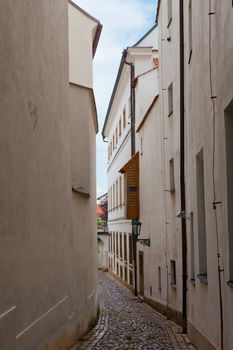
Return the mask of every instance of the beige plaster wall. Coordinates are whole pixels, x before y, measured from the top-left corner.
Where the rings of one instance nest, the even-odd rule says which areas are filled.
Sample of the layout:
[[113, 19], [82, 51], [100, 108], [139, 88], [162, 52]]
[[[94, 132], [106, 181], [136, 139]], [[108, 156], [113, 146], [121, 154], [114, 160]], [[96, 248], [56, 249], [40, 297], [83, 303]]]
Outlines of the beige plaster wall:
[[[220, 349], [221, 345], [219, 301], [219, 292], [217, 262], [217, 241], [215, 221], [215, 214], [213, 208], [213, 174], [212, 170], [213, 154], [213, 113], [210, 86], [209, 45], [209, 12], [216, 13], [211, 18], [211, 46], [213, 95], [218, 97], [215, 101], [216, 123], [215, 135], [216, 139], [215, 166], [216, 194], [217, 201], [222, 201], [217, 207], [218, 230], [220, 261], [220, 265], [223, 270], [221, 274], [221, 281], [223, 301], [224, 341], [224, 349], [228, 350], [232, 349], [233, 336], [232, 332], [233, 322], [232, 312], [233, 290], [225, 283], [230, 279], [229, 268], [229, 242], [227, 218], [227, 203], [226, 161], [225, 146], [225, 134], [224, 111], [232, 99], [233, 78], [232, 74], [233, 50], [232, 37], [233, 15], [233, 9], [230, 1], [212, 1], [211, 11], [209, 7], [209, 1], [193, 1], [193, 47], [191, 60], [188, 65], [189, 51], [188, 20], [186, 20], [186, 60], [185, 64], [187, 92], [186, 98], [187, 122], [187, 156], [186, 160], [187, 172], [187, 212], [193, 212], [194, 222], [195, 274], [199, 274], [199, 263], [196, 190], [196, 176], [195, 157], [202, 147], [204, 148], [205, 196], [207, 251], [207, 264], [208, 284], [204, 285], [196, 276], [195, 287], [189, 283], [189, 306], [188, 317], [190, 325], [189, 330], [191, 338], [194, 342], [200, 343], [199, 349], [206, 349], [205, 342], [200, 340], [203, 338], [212, 344], [213, 348]], [[189, 224], [188, 229], [188, 247], [190, 253], [191, 247], [190, 232], [191, 228]], [[188, 18], [188, 3], [185, 7], [186, 19]], [[191, 262], [189, 257], [189, 276]]]
[[[85, 15], [73, 5], [69, 3], [68, 5], [69, 31], [69, 51], [70, 49], [69, 58], [69, 78], [70, 82], [78, 83], [81, 85], [92, 87], [93, 81], [93, 77], [92, 70], [89, 68], [92, 64], [93, 53], [92, 49], [93, 41], [93, 34], [94, 28], [98, 25], [96, 23]], [[81, 36], [79, 35], [80, 31], [83, 35]]]
[[[0, 179], [1, 192], [0, 209], [0, 348], [6, 350], [38, 350], [45, 349], [47, 344], [51, 344], [51, 349], [57, 349], [58, 344], [65, 346], [70, 341], [73, 334], [79, 335], [87, 329], [89, 322], [96, 317], [96, 268], [91, 266], [96, 266], [95, 209], [94, 200], [87, 200], [72, 194], [71, 181], [70, 130], [73, 126], [69, 119], [68, 68], [68, 16], [67, 3], [62, 0], [57, 0], [34, 2], [27, 0], [19, 3], [12, 0], [3, 0], [1, 4], [0, 23], [0, 95], [1, 122], [0, 133], [0, 160], [1, 164]], [[92, 173], [91, 190], [95, 194], [95, 164], [94, 127], [91, 123], [87, 133], [90, 140], [90, 171]], [[83, 130], [77, 129], [77, 138]]]

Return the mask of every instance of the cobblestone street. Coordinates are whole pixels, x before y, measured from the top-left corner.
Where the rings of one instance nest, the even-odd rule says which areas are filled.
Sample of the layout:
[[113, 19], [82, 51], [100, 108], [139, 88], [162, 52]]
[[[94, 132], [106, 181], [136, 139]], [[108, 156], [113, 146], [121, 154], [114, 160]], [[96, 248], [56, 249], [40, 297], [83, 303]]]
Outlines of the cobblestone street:
[[181, 328], [169, 321], [146, 304], [142, 302], [132, 294], [129, 290], [114, 279], [107, 273], [100, 273], [99, 287], [100, 301], [100, 316], [97, 325], [83, 339], [73, 346], [71, 350], [88, 350], [92, 349], [99, 350], [116, 350], [120, 349], [147, 350], [151, 349], [160, 350], [186, 350], [194, 350], [187, 336], [181, 334]]

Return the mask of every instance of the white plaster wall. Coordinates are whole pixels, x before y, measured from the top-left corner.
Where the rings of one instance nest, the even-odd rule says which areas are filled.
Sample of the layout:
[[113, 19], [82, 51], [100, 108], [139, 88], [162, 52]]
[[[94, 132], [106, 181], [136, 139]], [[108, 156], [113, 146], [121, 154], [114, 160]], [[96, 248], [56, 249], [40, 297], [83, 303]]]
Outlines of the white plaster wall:
[[158, 79], [158, 69], [153, 70], [149, 72], [151, 69], [156, 68], [152, 58], [158, 57], [157, 53], [153, 52], [150, 50], [147, 55], [142, 55], [142, 56], [135, 54], [134, 58], [135, 68], [135, 75], [138, 76], [145, 73], [146, 74], [139, 77], [137, 85], [135, 89], [136, 99], [136, 129], [142, 120], [144, 116], [151, 104], [155, 96], [159, 93], [159, 89], [157, 81]]
[[[138, 244], [138, 249], [144, 252], [145, 296], [155, 300], [165, 305], [167, 295], [166, 291], [167, 287], [166, 284], [167, 276], [165, 256], [165, 242], [164, 207], [163, 174], [162, 169], [163, 167], [161, 155], [162, 133], [161, 134], [160, 103], [158, 99], [147, 120], [138, 135], [138, 139], [142, 139], [143, 144], [143, 148], [140, 152], [140, 220], [142, 223], [141, 238], [150, 238], [152, 245], [148, 248]], [[161, 266], [162, 288], [159, 291], [158, 278], [158, 266]], [[152, 296], [150, 288], [152, 286]]]
[[158, 31], [154, 30], [153, 30], [136, 46], [139, 47], [155, 47], [155, 46], [158, 42]]
[[[124, 130], [122, 121], [122, 134], [119, 138], [118, 143], [109, 161], [108, 174], [108, 190], [121, 175], [122, 181], [122, 203], [124, 200], [124, 176], [118, 172], [131, 157], [130, 118], [130, 106], [129, 102], [130, 92], [130, 80], [129, 67], [125, 65], [122, 72], [121, 80], [120, 80], [113, 104], [107, 127], [106, 128], [106, 135], [109, 145], [117, 126], [119, 127], [119, 119], [122, 118], [124, 108], [126, 108], [126, 126]], [[129, 257], [129, 235], [132, 231], [131, 220], [125, 220], [125, 206], [124, 204], [113, 210], [109, 211], [108, 216], [108, 227], [110, 234], [116, 232], [124, 234], [125, 232], [127, 235], [127, 246], [128, 252], [127, 256]], [[116, 274], [117, 273], [116, 266], [117, 262], [119, 265], [119, 275], [120, 273], [120, 266], [124, 267], [124, 262], [119, 259], [113, 254], [110, 253], [109, 256], [112, 260], [113, 268], [112, 272]], [[132, 270], [132, 266], [129, 266], [129, 260], [127, 263], [127, 276], [125, 276], [125, 272], [123, 268], [123, 279], [127, 279], [129, 285], [129, 271]], [[120, 198], [118, 193], [118, 199]]]
[[[154, 78], [154, 94], [156, 94], [159, 88], [159, 98], [138, 137], [138, 144], [143, 138], [143, 154], [140, 159], [141, 160], [140, 171], [140, 179], [142, 188], [141, 201], [141, 211], [145, 229], [145, 236], [151, 235], [151, 244], [150, 253], [145, 254], [146, 263], [149, 265], [146, 274], [145, 290], [146, 296], [158, 303], [166, 306], [176, 312], [181, 313], [182, 309], [182, 279], [181, 240], [181, 224], [176, 215], [180, 208], [179, 165], [179, 56], [178, 1], [173, 1], [173, 19], [168, 29], [167, 26], [167, 1], [161, 1], [158, 28], [158, 41], [155, 45], [159, 48], [159, 68], [158, 72]], [[172, 158], [174, 158], [175, 168], [175, 192], [169, 192], [170, 186], [169, 161]], [[168, 118], [168, 107], [167, 90], [171, 82], [173, 83], [173, 114]], [[171, 286], [170, 267], [170, 260], [176, 260], [176, 288]], [[162, 290], [158, 292], [158, 266], [161, 266]], [[152, 285], [152, 296], [149, 289]], [[171, 37], [171, 41], [167, 41], [167, 37]], [[176, 319], [181, 317], [177, 314]], [[144, 252], [148, 249], [149, 248], [144, 248]]]

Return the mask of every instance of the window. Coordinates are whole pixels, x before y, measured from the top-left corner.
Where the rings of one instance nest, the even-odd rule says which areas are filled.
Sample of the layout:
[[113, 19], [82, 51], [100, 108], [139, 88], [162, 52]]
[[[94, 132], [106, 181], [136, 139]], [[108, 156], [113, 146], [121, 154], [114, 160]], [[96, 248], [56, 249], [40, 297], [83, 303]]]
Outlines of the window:
[[162, 267], [158, 266], [158, 289], [160, 293], [162, 289], [161, 278], [161, 268]]
[[168, 22], [167, 27], [171, 26], [170, 25], [172, 20], [172, 0], [167, 0], [167, 24]]
[[141, 140], [140, 147], [141, 145], [140, 155], [143, 155], [143, 138], [141, 138]]
[[119, 203], [121, 208], [122, 204], [122, 178], [120, 175], [119, 180], [119, 185], [120, 199], [119, 198], [120, 203]]
[[118, 258], [119, 254], [119, 245], [118, 236], [118, 232], [116, 232], [116, 255]]
[[113, 134], [113, 152], [115, 148], [115, 136]]
[[172, 286], [176, 286], [176, 264], [175, 260], [170, 260], [170, 281]]
[[120, 243], [120, 256], [121, 260], [123, 257], [122, 244], [122, 235], [123, 234], [119, 233]]
[[173, 158], [169, 161], [169, 165], [170, 179], [170, 191], [173, 192], [175, 191], [175, 181], [174, 166], [174, 160]]
[[124, 279], [126, 283], [128, 279], [127, 276], [127, 266], [125, 266], [124, 269]]
[[133, 262], [132, 253], [132, 235], [129, 235], [129, 264], [131, 264], [131, 266]]
[[123, 280], [123, 268], [124, 267], [120, 266], [120, 276]]
[[126, 126], [126, 110], [124, 107], [123, 114], [123, 130]]
[[116, 205], [115, 198], [116, 198], [115, 195], [115, 184], [113, 184], [113, 210], [114, 210]]
[[205, 193], [204, 170], [204, 161], [203, 148], [196, 157], [196, 175], [197, 197], [197, 208], [198, 230], [198, 236], [199, 258], [199, 273], [198, 277], [204, 282], [207, 281], [207, 259], [206, 236], [206, 226], [205, 203]]
[[113, 250], [114, 256], [116, 252], [115, 249], [115, 234], [113, 231]]
[[119, 138], [121, 136], [122, 130], [122, 120], [120, 117], [119, 124]]
[[188, 22], [189, 28], [189, 59], [188, 63], [190, 63], [192, 54], [192, 34], [193, 36], [192, 29], [192, 0], [189, 0], [189, 15], [188, 13], [189, 20], [189, 24]]
[[133, 274], [131, 270], [130, 269], [129, 276], [130, 285], [133, 285]]
[[191, 260], [190, 267], [191, 271], [190, 272], [191, 281], [194, 282], [195, 280], [195, 255], [194, 238], [194, 234], [193, 213], [190, 213], [190, 256]]
[[116, 146], [118, 143], [118, 127], [116, 127], [115, 135], [116, 139]]
[[129, 95], [128, 102], [128, 106], [127, 107], [129, 112], [128, 113], [128, 124], [130, 124], [131, 114], [131, 98]]
[[110, 211], [112, 211], [112, 187], [110, 187]]
[[110, 143], [110, 156], [112, 156], [112, 140]]
[[172, 82], [168, 88], [168, 116], [170, 117], [172, 115], [173, 111], [173, 85]]
[[116, 208], [118, 208], [118, 180], [116, 180]]
[[225, 137], [226, 155], [227, 187], [227, 208], [228, 226], [229, 248], [229, 268], [230, 280], [228, 284], [233, 287], [233, 180], [232, 182], [233, 176], [233, 136], [232, 138], [233, 132], [233, 99], [228, 106], [225, 111]]
[[128, 235], [124, 234], [124, 260], [126, 264], [127, 262], [127, 236]]
[[113, 186], [111, 186], [111, 212], [113, 209]]

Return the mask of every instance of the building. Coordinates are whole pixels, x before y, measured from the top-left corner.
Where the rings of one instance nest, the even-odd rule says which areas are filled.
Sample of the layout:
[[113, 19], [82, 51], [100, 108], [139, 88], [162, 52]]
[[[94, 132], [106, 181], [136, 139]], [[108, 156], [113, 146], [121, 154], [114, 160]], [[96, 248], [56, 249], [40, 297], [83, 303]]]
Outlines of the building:
[[105, 194], [97, 198], [97, 200], [99, 204], [96, 204], [97, 220], [97, 234], [98, 256], [98, 266], [99, 270], [103, 270], [104, 271], [108, 270], [108, 260], [109, 240], [109, 236], [107, 224], [108, 204], [108, 197], [106, 192]]
[[232, 306], [233, 302], [232, 277], [233, 266], [232, 243], [232, 200], [232, 175], [233, 153], [232, 141], [233, 129], [233, 74], [233, 43], [232, 38], [233, 12], [232, 1], [186, 1], [184, 7], [185, 29], [185, 72], [186, 148], [186, 199], [188, 251], [188, 333], [194, 344], [201, 350], [232, 349], [233, 337], [233, 323]]
[[1, 199], [0, 222], [0, 348], [6, 350], [56, 349], [68, 346], [84, 333], [96, 318], [97, 310], [97, 272], [95, 190], [95, 135], [97, 131], [97, 118], [92, 87], [92, 60], [96, 49], [101, 28], [100, 23], [71, 2], [59, 1], [35, 2], [25, 1], [23, 5], [10, 0], [3, 0], [1, 4], [0, 45], [2, 54], [0, 58], [1, 118], [0, 136], [2, 149], [0, 153], [1, 169], [0, 173]]
[[138, 142], [135, 141], [135, 128], [139, 126], [151, 105], [152, 101], [155, 97], [154, 80], [157, 75], [158, 62], [157, 61], [157, 30], [155, 25], [133, 46], [128, 48], [123, 52], [114, 88], [112, 94], [107, 113], [102, 133], [104, 138], [108, 140], [108, 225], [110, 235], [109, 252], [109, 268], [112, 273], [117, 276], [129, 286], [133, 288], [135, 277], [135, 264], [133, 264], [133, 250], [132, 219], [139, 217], [139, 159]]
[[[109, 140], [109, 165], [108, 172], [110, 205], [109, 220], [110, 240], [109, 265], [112, 272], [128, 285], [133, 287], [146, 301], [168, 317], [183, 325], [183, 330], [187, 332], [197, 349], [204, 350], [230, 350], [232, 346], [232, 272], [233, 268], [232, 249], [232, 161], [233, 80], [232, 73], [233, 52], [232, 35], [233, 9], [231, 1], [207, 1], [159, 0], [155, 28], [138, 43], [124, 52], [104, 125], [103, 136]], [[132, 218], [141, 221], [141, 231], [137, 245], [137, 258], [133, 257], [135, 240], [132, 236]], [[150, 68], [145, 59], [148, 51], [148, 58], [157, 60], [158, 68], [152, 75], [154, 85], [152, 90], [148, 72]], [[149, 47], [154, 32], [158, 37], [153, 42], [153, 54], [149, 57]]]
[[142, 224], [141, 232], [141, 238], [150, 238], [150, 248], [138, 244], [138, 270], [139, 290], [141, 295], [141, 282], [144, 286], [143, 296], [145, 300], [164, 315], [182, 325], [183, 319], [182, 315], [183, 311], [182, 299], [183, 295], [182, 272], [182, 235], [181, 220], [176, 216], [181, 207], [180, 190], [180, 103], [179, 95], [180, 91], [179, 56], [179, 10], [178, 1], [161, 1], [158, 5], [157, 17], [158, 47], [158, 56], [159, 60], [158, 75], [154, 85], [159, 87], [154, 89], [154, 98], [143, 122], [135, 129], [139, 137], [138, 142], [140, 153], [140, 220]]

